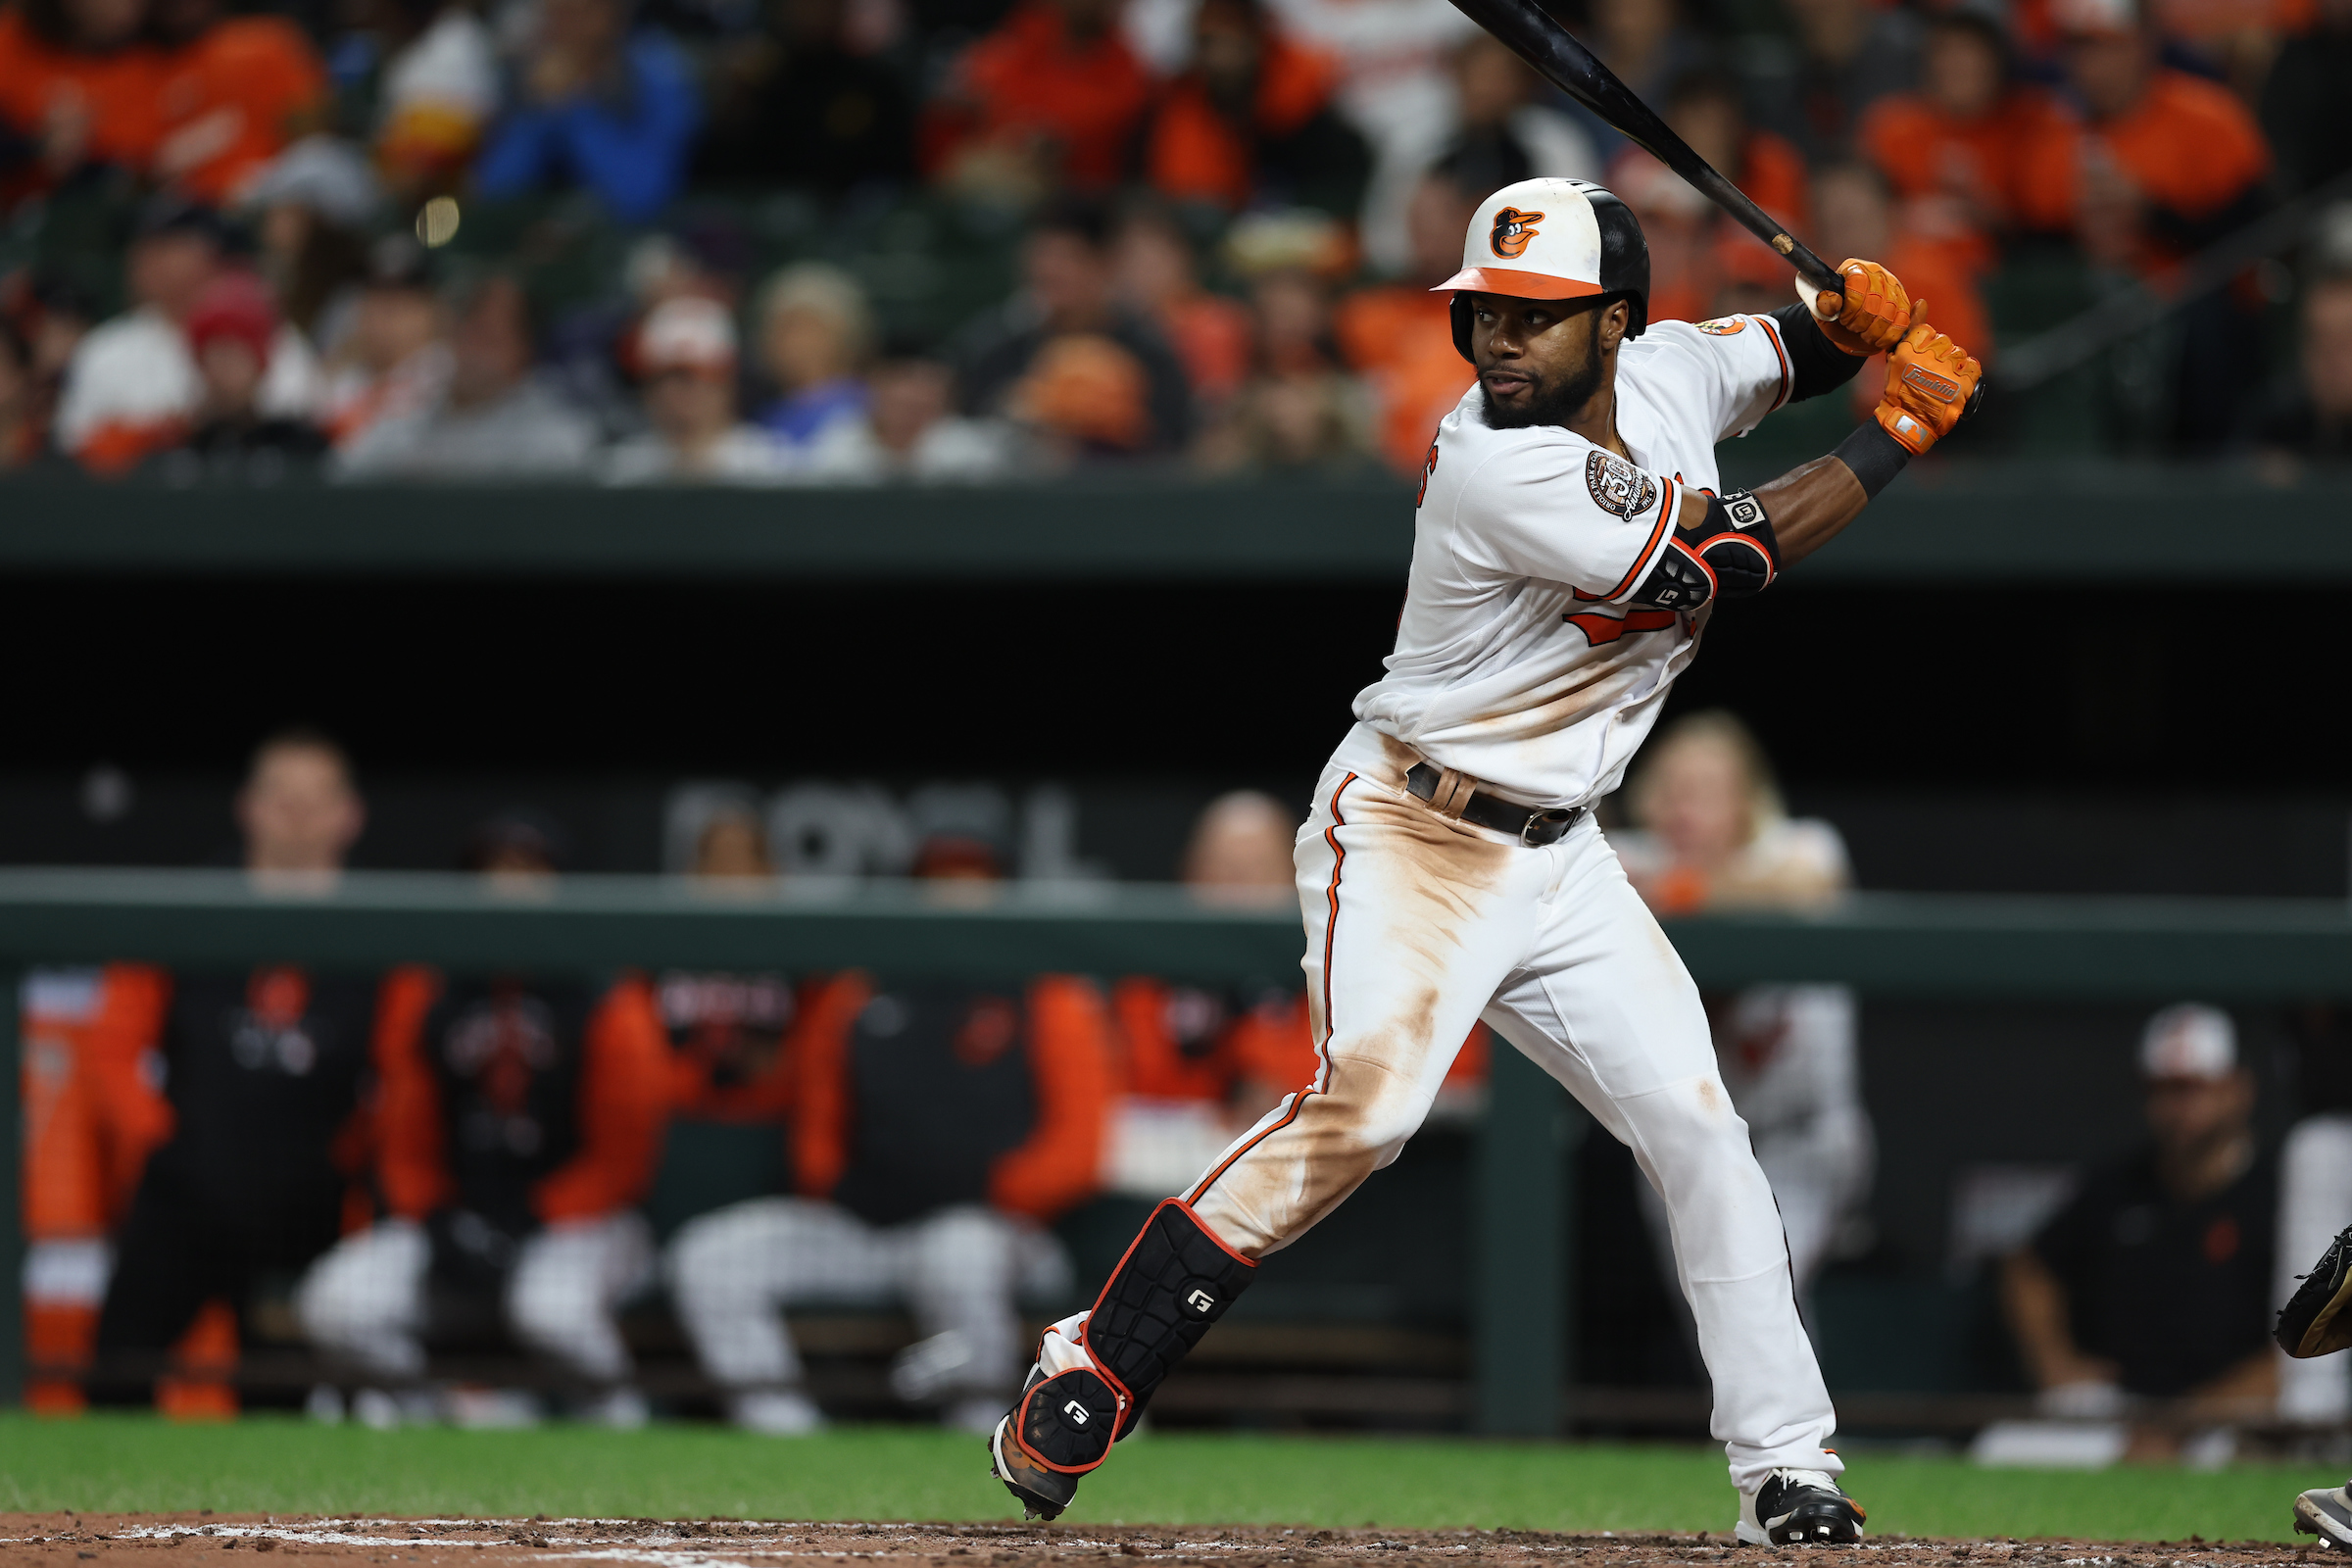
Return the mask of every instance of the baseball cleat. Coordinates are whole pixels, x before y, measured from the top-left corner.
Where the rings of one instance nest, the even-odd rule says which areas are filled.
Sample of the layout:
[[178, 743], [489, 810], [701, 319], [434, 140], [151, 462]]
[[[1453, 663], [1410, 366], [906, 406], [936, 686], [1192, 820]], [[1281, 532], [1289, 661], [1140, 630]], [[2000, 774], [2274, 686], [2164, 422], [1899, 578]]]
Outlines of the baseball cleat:
[[1080, 1477], [1054, 1472], [1031, 1461], [1015, 1442], [1007, 1442], [1013, 1418], [1009, 1413], [998, 1424], [988, 1443], [993, 1476], [1003, 1483], [1023, 1507], [1025, 1520], [1049, 1522], [1058, 1517], [1073, 1498]]
[[2349, 1483], [2343, 1487], [2311, 1490], [2299, 1494], [2294, 1507], [2295, 1532], [2318, 1536], [2323, 1546], [2337, 1550], [2352, 1550], [2352, 1494], [2348, 1494]]
[[1866, 1511], [1842, 1492], [1837, 1480], [1827, 1473], [1812, 1469], [1775, 1468], [1754, 1493], [1742, 1493], [1736, 1538], [1740, 1544], [1844, 1544], [1861, 1541]]

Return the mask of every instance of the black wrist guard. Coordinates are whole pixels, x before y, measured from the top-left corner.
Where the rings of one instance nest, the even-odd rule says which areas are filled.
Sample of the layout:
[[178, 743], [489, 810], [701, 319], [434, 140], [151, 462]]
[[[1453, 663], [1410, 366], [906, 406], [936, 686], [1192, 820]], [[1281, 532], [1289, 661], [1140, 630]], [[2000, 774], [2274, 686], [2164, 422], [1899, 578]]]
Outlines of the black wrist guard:
[[1873, 501], [1901, 472], [1912, 455], [1873, 417], [1860, 424], [1832, 454], [1846, 465]]
[[1760, 502], [1749, 493], [1737, 491], [1707, 498], [1707, 508], [1694, 524], [1679, 525], [1654, 569], [1634, 596], [1634, 603], [1654, 609], [1690, 611], [1714, 600], [1743, 598], [1762, 591], [1776, 578], [1781, 561], [1770, 521]]

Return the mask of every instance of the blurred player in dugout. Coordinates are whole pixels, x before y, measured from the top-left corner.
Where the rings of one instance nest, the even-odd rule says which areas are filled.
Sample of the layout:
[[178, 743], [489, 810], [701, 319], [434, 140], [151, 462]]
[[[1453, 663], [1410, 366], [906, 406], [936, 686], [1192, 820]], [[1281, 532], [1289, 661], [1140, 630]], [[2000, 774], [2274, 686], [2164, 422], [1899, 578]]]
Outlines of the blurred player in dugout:
[[[39, 975], [28, 989], [26, 1210], [32, 1247], [25, 1276], [36, 1405], [70, 1411], [81, 1402], [74, 1378], [99, 1356], [94, 1382], [103, 1398], [142, 1399], [175, 1344], [179, 1370], [151, 1385], [165, 1410], [190, 1416], [232, 1414], [236, 1400], [224, 1378], [236, 1355], [239, 1317], [269, 1275], [289, 1275], [331, 1245], [346, 1220], [363, 1155], [360, 1094], [374, 985], [268, 963], [242, 973], [172, 973], [122, 963], [102, 970]], [[343, 754], [321, 734], [289, 730], [260, 746], [235, 805], [246, 869], [257, 879], [299, 882], [334, 876], [366, 819]]]
[[[517, 1341], [558, 1367], [575, 1416], [620, 1427], [641, 1425], [648, 1413], [614, 1316], [619, 1301], [652, 1278], [652, 1236], [636, 1208], [658, 1160], [669, 1099], [667, 1044], [648, 981], [631, 973], [598, 984], [549, 976], [454, 976], [412, 965], [385, 978], [371, 1056], [376, 1082], [374, 1179], [386, 1216], [343, 1239], [309, 1271], [297, 1294], [297, 1311], [310, 1338], [364, 1381], [351, 1411], [369, 1425], [447, 1418], [463, 1424], [507, 1424], [535, 1418], [538, 1401], [525, 1392], [426, 1387], [426, 1334], [491, 1307]], [[521, 892], [556, 875], [564, 853], [559, 833], [531, 812], [499, 816], [477, 830], [466, 863], [500, 885]], [[315, 1395], [315, 1414], [333, 1416], [335, 1399]]]
[[[1045, 1225], [1097, 1190], [1112, 1085], [1110, 1018], [1099, 990], [1075, 976], [1043, 975], [1020, 987], [898, 980], [852, 971], [810, 987], [791, 1035], [789, 1105], [784, 1109], [795, 1196], [753, 1199], [699, 1217], [680, 1231], [669, 1255], [673, 1301], [704, 1368], [726, 1392], [729, 1416], [746, 1429], [783, 1435], [820, 1426], [782, 1309], [811, 1302], [906, 1305], [921, 1337], [893, 1363], [890, 1386], [902, 1400], [938, 1408], [948, 1423], [985, 1432], [1019, 1380], [1026, 1347], [1016, 1305], [1022, 1296], [1056, 1296], [1070, 1289], [1069, 1262]], [[1004, 847], [978, 824], [931, 823], [913, 870], [950, 898], [1001, 877]]]
[[[1303, 986], [1294, 977], [1214, 988], [1155, 976], [1128, 976], [1112, 988], [1118, 1092], [1102, 1176], [1107, 1190], [1153, 1201], [1182, 1191], [1287, 1093], [1310, 1081], [1318, 1070]], [[1289, 909], [1297, 898], [1292, 849], [1298, 822], [1276, 800], [1256, 791], [1236, 791], [1213, 800], [1198, 819], [1181, 866], [1182, 881], [1204, 901]], [[1436, 1113], [1468, 1104], [1486, 1078], [1488, 1043], [1483, 1024], [1474, 1029], [1441, 1090]]]
[[[2278, 1367], [2270, 1336], [2278, 1194], [2277, 1165], [2255, 1134], [2255, 1077], [2240, 1059], [2234, 1024], [2228, 1013], [2201, 1004], [2180, 1004], [2158, 1012], [2145, 1026], [2138, 1052], [2149, 1138], [2137, 1149], [2089, 1172], [2071, 1200], [2001, 1267], [2004, 1312], [2044, 1415], [2074, 1421], [2115, 1419], [2136, 1399], [2187, 1400], [2216, 1425], [2269, 1414], [2278, 1394]], [[2175, 1456], [2181, 1435], [2178, 1430], [2150, 1427], [2132, 1431], [2128, 1457], [2152, 1461]]]

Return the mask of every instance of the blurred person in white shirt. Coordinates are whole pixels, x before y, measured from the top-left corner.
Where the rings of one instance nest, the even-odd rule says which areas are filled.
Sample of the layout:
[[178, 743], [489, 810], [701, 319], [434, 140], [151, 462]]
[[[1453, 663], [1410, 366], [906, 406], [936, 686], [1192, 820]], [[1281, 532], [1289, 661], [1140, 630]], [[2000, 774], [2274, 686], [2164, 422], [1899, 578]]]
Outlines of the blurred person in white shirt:
[[[133, 308], [91, 330], [78, 344], [68, 366], [54, 432], [59, 448], [96, 473], [122, 473], [178, 439], [203, 400], [202, 381], [183, 327], [189, 313], [224, 266], [222, 225], [212, 210], [164, 195], [144, 211], [127, 259], [126, 277]], [[290, 323], [278, 323], [256, 403], [266, 416], [307, 417], [318, 404], [320, 373], [309, 345]]]
[[1004, 421], [960, 417], [953, 410], [953, 371], [940, 362], [910, 358], [883, 362], [867, 376], [868, 404], [860, 418], [836, 422], [794, 470], [794, 478], [832, 483], [921, 482], [979, 482], [1004, 477], [1016, 463], [1017, 433]]
[[[1647, 749], [1627, 795], [1639, 830], [1608, 833], [1631, 881], [1653, 910], [1665, 916], [1740, 908], [1804, 908], [1832, 901], [1851, 883], [1843, 842], [1827, 821], [1788, 818], [1762, 750], [1740, 720], [1721, 710], [1689, 714], [1663, 729]], [[1778, 1201], [1800, 1298], [1856, 1220], [1875, 1172], [1875, 1138], [1860, 1095], [1855, 1000], [1848, 988], [1833, 985], [1762, 985], [1705, 998], [1724, 1085], [1751, 1132], [1756, 1154]], [[1664, 1209], [1645, 1186], [1641, 1196], [1664, 1256]]]
[[322, 424], [338, 447], [350, 447], [377, 422], [428, 413], [446, 394], [454, 365], [447, 315], [433, 285], [427, 251], [408, 234], [390, 234], [379, 239], [370, 251], [368, 270], [353, 305], [348, 327], [328, 360]]
[[649, 313], [638, 329], [635, 359], [643, 380], [643, 405], [650, 428], [618, 444], [607, 457], [606, 481], [614, 485], [677, 482], [772, 483], [782, 479], [785, 460], [765, 433], [738, 419], [736, 399], [737, 338], [731, 314], [717, 302], [695, 295], [665, 299]]

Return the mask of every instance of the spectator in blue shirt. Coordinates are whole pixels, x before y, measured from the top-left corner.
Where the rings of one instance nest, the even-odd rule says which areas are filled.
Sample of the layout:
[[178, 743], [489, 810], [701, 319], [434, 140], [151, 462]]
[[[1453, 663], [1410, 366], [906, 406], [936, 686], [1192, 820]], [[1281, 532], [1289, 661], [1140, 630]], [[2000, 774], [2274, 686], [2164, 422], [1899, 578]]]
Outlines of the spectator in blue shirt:
[[873, 343], [873, 319], [864, 292], [851, 274], [826, 263], [808, 262], [785, 267], [766, 281], [759, 302], [761, 367], [772, 379], [779, 395], [760, 412], [757, 419], [781, 449], [790, 466], [806, 466], [824, 444], [866, 419], [870, 393], [858, 374]]
[[679, 189], [703, 112], [687, 59], [667, 40], [654, 31], [629, 29], [626, 0], [540, 0], [537, 28], [508, 108], [488, 136], [476, 170], [477, 188], [486, 197], [512, 196], [542, 188], [575, 185], [594, 191], [620, 220], [645, 220], [664, 207]]

